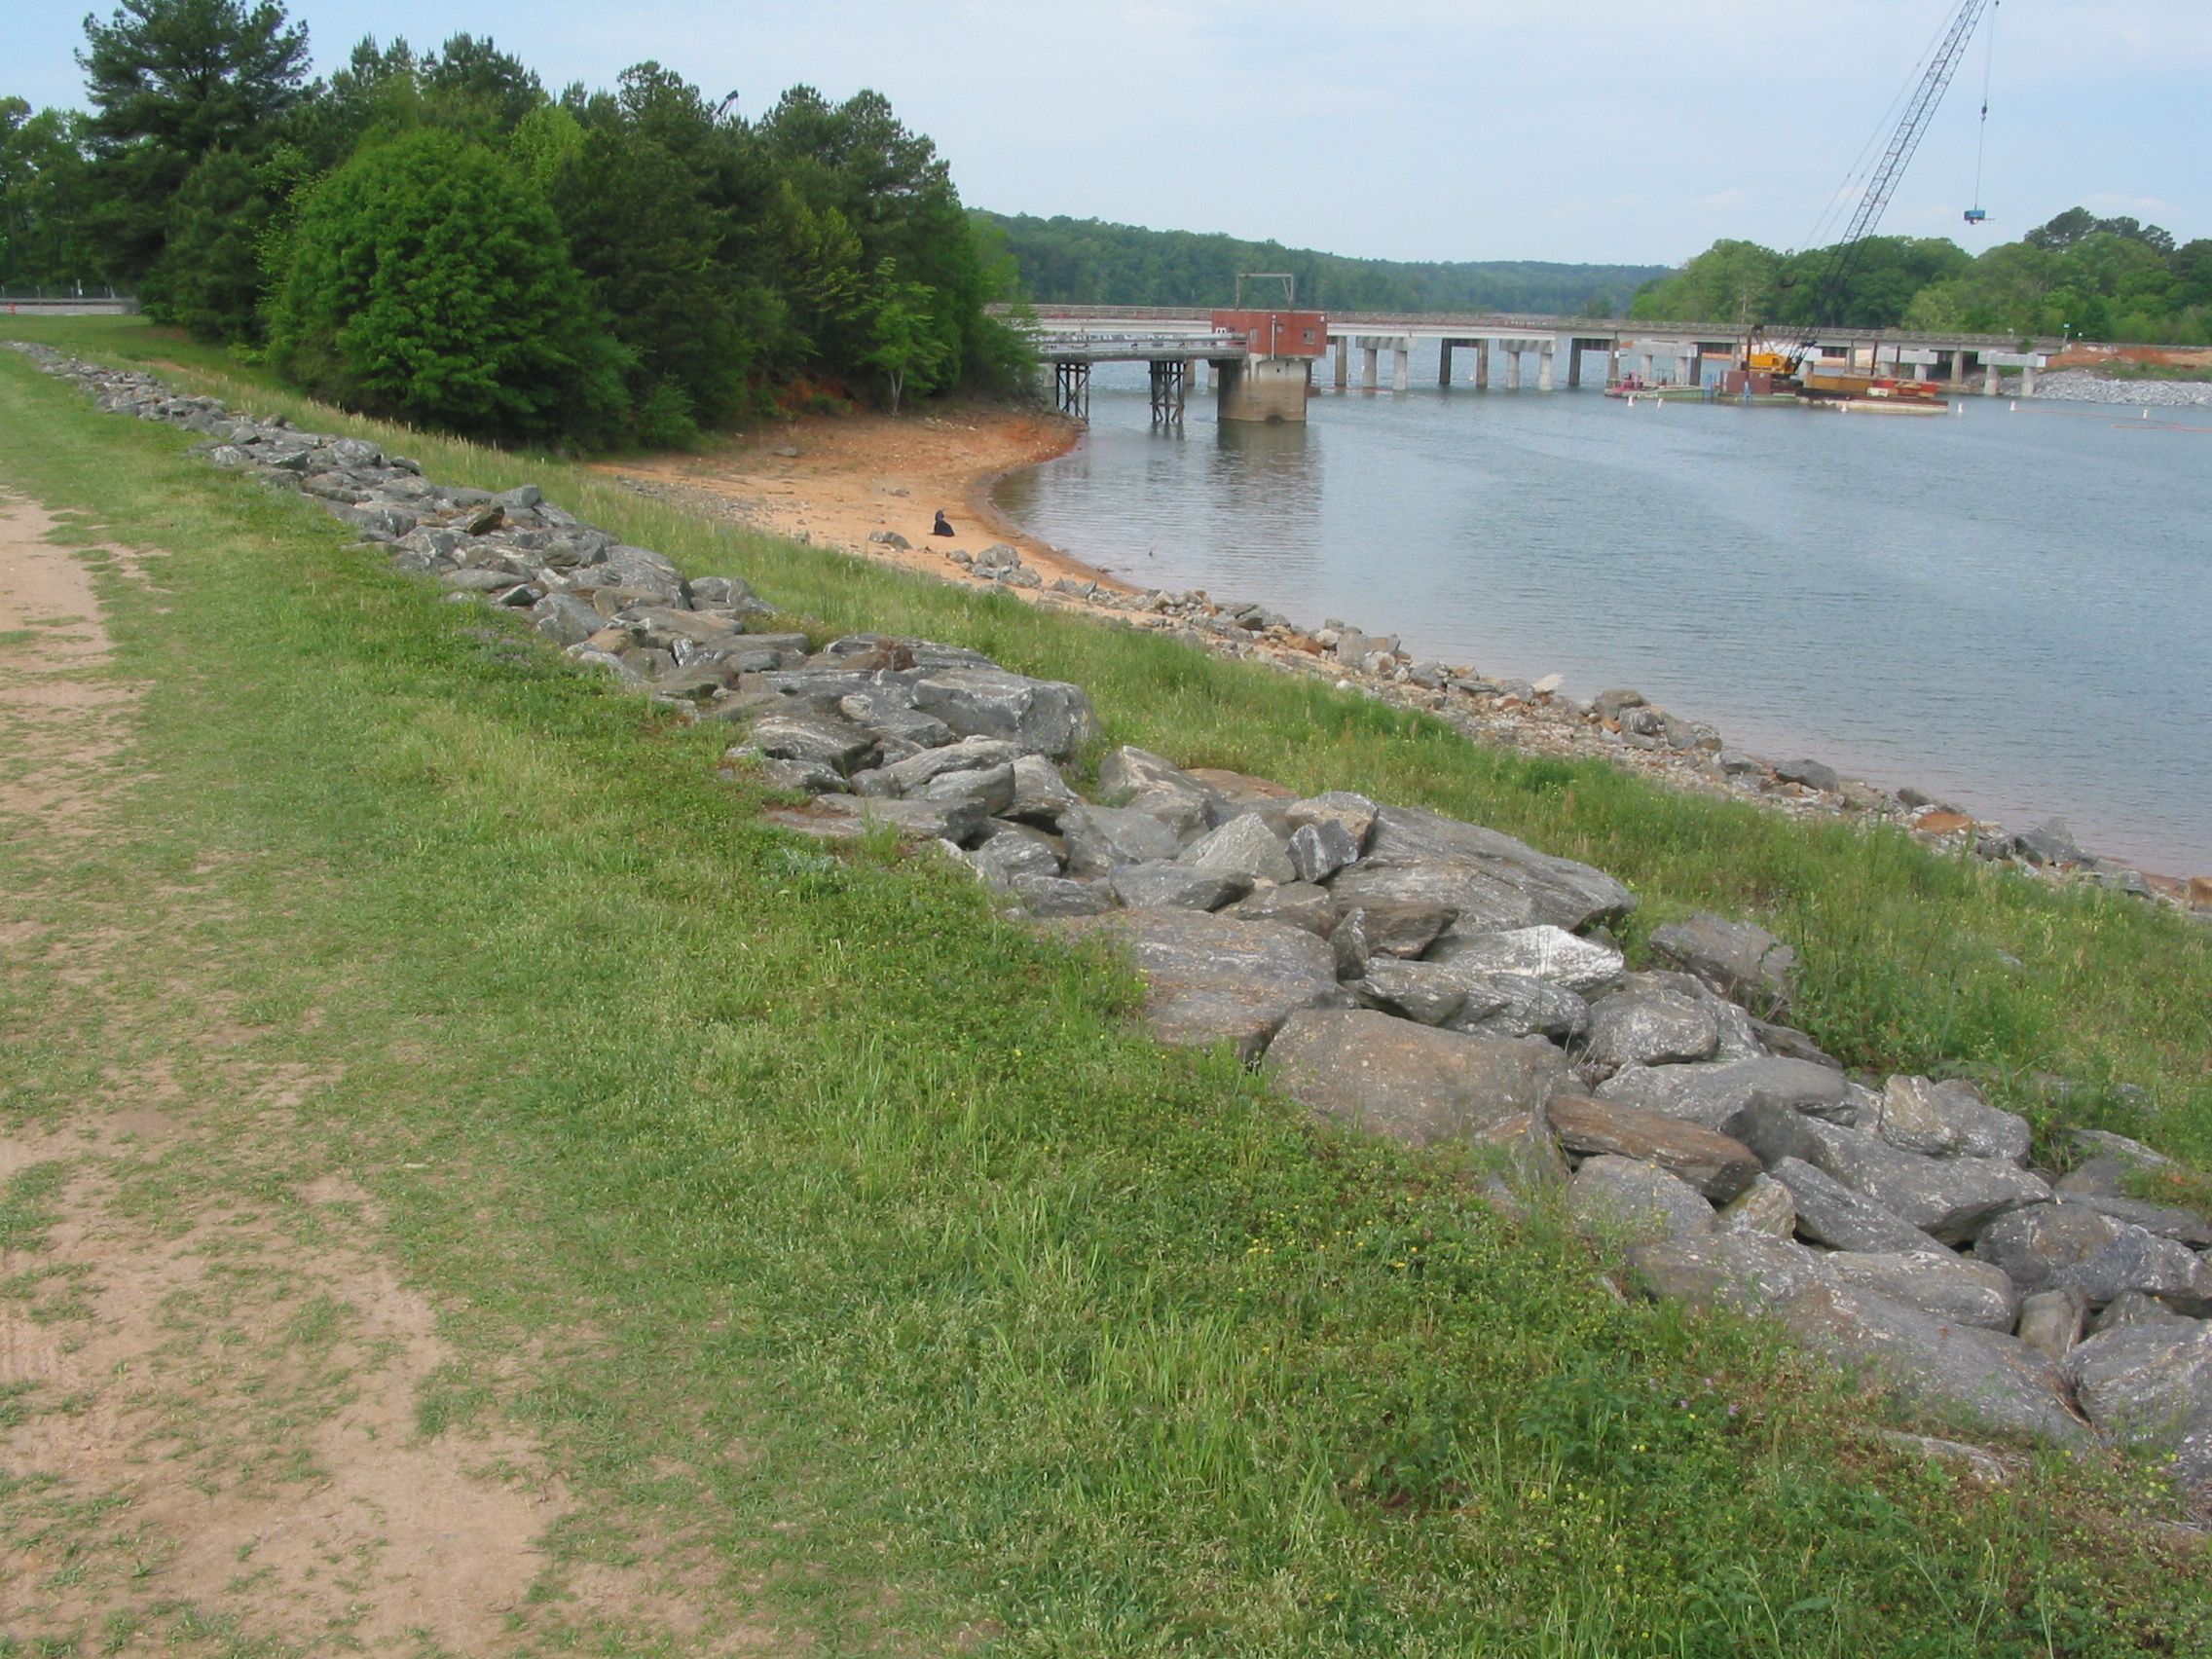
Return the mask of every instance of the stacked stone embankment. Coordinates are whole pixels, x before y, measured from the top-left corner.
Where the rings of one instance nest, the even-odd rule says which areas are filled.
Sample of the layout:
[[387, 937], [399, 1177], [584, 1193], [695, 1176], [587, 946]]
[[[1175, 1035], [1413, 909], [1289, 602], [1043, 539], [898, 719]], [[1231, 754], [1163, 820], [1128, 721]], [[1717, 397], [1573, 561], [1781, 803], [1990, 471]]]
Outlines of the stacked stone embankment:
[[[2103, 376], [2083, 368], [2039, 376], [2033, 395], [2053, 400], [2157, 408], [2199, 408], [2212, 405], [2212, 381], [2172, 381]], [[2011, 395], [2021, 395], [2021, 382], [2016, 379], [2003, 383], [2003, 390]]]
[[[1095, 747], [1100, 725], [1081, 687], [1014, 674], [976, 652], [925, 641], [858, 633], [816, 649], [738, 579], [685, 579], [667, 559], [582, 523], [527, 488], [497, 495], [438, 485], [373, 445], [230, 414], [208, 399], [168, 397], [154, 381], [38, 353], [114, 409], [202, 431], [208, 460], [311, 497], [362, 534], [361, 553], [444, 585], [455, 602], [526, 610], [552, 647], [693, 718], [732, 723], [727, 765], [753, 767], [793, 796], [769, 815], [794, 830], [832, 841], [887, 827], [972, 868], [1004, 910], [1074, 940], [1101, 936], [1126, 947], [1147, 983], [1142, 1018], [1163, 1044], [1233, 1049], [1319, 1120], [1412, 1146], [1488, 1149], [1493, 1202], [1514, 1209], [1549, 1191], [1595, 1235], [1624, 1247], [1647, 1294], [1772, 1313], [1805, 1346], [1858, 1368], [1960, 1430], [2070, 1447], [2132, 1446], [2157, 1453], [2200, 1504], [2212, 1503], [2212, 1227], [2194, 1212], [2145, 1201], [2130, 1190], [2168, 1163], [2148, 1146], [2108, 1133], [2074, 1131], [2053, 1165], [2037, 1163], [2028, 1124], [1961, 1080], [1854, 1077], [1790, 1021], [1797, 967], [1791, 948], [1752, 923], [1703, 914], [1651, 932], [1652, 968], [1633, 972], [1612, 934], [1637, 898], [1611, 875], [1476, 825], [1342, 791], [1308, 797], [1277, 783], [1122, 748], [1105, 755], [1087, 797], [1062, 767]], [[2003, 1457], [1944, 1440], [1909, 1443], [2001, 1475]], [[1352, 641], [1363, 674], [1395, 673], [1386, 641]], [[1593, 713], [1613, 721], [1642, 706], [1618, 696]]]

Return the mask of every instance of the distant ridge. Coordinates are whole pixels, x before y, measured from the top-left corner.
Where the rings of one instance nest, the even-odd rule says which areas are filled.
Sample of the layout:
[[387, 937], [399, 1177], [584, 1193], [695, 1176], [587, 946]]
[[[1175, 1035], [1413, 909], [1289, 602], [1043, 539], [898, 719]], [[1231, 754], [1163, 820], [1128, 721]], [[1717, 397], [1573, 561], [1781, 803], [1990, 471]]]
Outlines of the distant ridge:
[[1040, 303], [1198, 306], [1231, 304], [1237, 271], [1284, 271], [1296, 274], [1299, 302], [1319, 309], [1503, 312], [1622, 315], [1640, 285], [1674, 274], [1668, 266], [1586, 265], [1517, 261], [1414, 263], [1356, 258], [1213, 234], [1152, 230], [1096, 220], [1000, 214], [972, 208], [973, 218], [1002, 235], [1030, 300]]

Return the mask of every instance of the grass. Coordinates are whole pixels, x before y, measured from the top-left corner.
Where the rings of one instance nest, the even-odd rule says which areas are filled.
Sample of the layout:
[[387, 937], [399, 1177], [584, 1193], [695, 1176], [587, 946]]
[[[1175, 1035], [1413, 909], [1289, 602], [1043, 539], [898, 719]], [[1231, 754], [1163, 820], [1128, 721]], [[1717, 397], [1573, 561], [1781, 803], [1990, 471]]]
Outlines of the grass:
[[[223, 1055], [322, 1079], [281, 1138], [208, 1177], [266, 1194], [321, 1166], [359, 1171], [412, 1277], [438, 1293], [461, 1355], [417, 1413], [425, 1434], [495, 1417], [537, 1432], [587, 1506], [556, 1551], [669, 1529], [825, 1650], [1100, 1654], [2090, 1654], [2183, 1651], [2212, 1640], [2199, 1548], [2158, 1529], [2172, 1502], [2137, 1464], [2049, 1458], [2024, 1486], [1983, 1493], [1866, 1438], [1882, 1413], [1749, 1325], [1619, 1303], [1598, 1276], [1608, 1260], [1538, 1216], [1513, 1222], [1476, 1201], [1475, 1164], [1319, 1134], [1223, 1058], [1162, 1053], [1128, 1029], [1129, 978], [994, 918], [971, 883], [880, 847], [830, 859], [759, 825], [751, 789], [716, 779], [717, 739], [497, 640], [501, 626], [359, 561], [319, 512], [183, 458], [180, 434], [105, 416], [10, 355], [0, 361], [0, 482], [76, 515], [76, 535], [167, 549], [151, 591], [111, 569], [99, 579], [129, 678], [151, 682], [111, 831], [92, 847], [0, 849], [8, 913], [71, 939], [112, 933], [95, 974], [27, 969], [0, 996], [0, 1111], [36, 1122], [97, 1087], [102, 1067], [163, 1063], [209, 1088], [208, 1010], [236, 1030]], [[2038, 1072], [2082, 1080], [2066, 1108], [2201, 1158], [2212, 1146], [2208, 932], [2115, 898], [2054, 892], [1880, 834], [1802, 828], [1745, 808], [1666, 794], [1612, 771], [1475, 750], [1435, 722], [1273, 674], [696, 520], [571, 466], [334, 419], [133, 324], [18, 320], [18, 333], [115, 362], [135, 351], [239, 402], [373, 435], [455, 482], [543, 485], [563, 504], [700, 572], [732, 572], [822, 625], [928, 633], [1089, 687], [1115, 742], [1472, 816], [1622, 873], [1646, 901], [1630, 937], [1698, 905], [1759, 914], [1807, 959], [1804, 1022], [1857, 1063], [1973, 1071], [2039, 1112]], [[9, 1199], [32, 1228], [50, 1200], [28, 1190]]]

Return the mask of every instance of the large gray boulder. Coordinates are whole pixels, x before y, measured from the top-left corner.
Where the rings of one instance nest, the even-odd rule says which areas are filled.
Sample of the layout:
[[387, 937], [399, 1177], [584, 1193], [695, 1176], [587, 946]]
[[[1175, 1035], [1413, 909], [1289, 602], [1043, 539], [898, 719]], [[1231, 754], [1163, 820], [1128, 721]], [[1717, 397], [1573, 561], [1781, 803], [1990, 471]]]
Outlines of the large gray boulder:
[[914, 682], [914, 706], [964, 735], [994, 737], [1016, 743], [1022, 751], [1065, 760], [1097, 735], [1097, 719], [1086, 692], [1065, 682], [1036, 681], [1001, 670], [972, 668], [940, 670]]
[[1065, 782], [1056, 766], [1043, 756], [1023, 755], [1012, 760], [1016, 795], [1004, 816], [1026, 823], [1056, 829], [1066, 811], [1079, 803], [1079, 797]]
[[1064, 810], [1058, 826], [1066, 841], [1069, 876], [1080, 878], [1101, 876], [1117, 866], [1178, 858], [1182, 844], [1173, 830], [1150, 814], [1125, 809], [1077, 805]]
[[1786, 1157], [1775, 1161], [1767, 1172], [1788, 1192], [1795, 1210], [1794, 1231], [1804, 1237], [1838, 1250], [1871, 1253], [1917, 1252], [1930, 1247], [1934, 1240], [1910, 1223], [1801, 1160]]
[[1326, 888], [1314, 884], [1297, 882], [1261, 886], [1228, 911], [1239, 920], [1287, 922], [1325, 939], [1332, 934], [1341, 916], [1338, 903]]
[[1357, 977], [1373, 958], [1382, 957], [1409, 960], [1419, 958], [1453, 918], [1452, 912], [1432, 905], [1399, 903], [1356, 906], [1344, 913], [1331, 937], [1338, 953], [1341, 977]]
[[1597, 1088], [1599, 1097], [1720, 1128], [1749, 1105], [1765, 1103], [1803, 1113], [1827, 1116], [1848, 1114], [1855, 1109], [1849, 1082], [1841, 1073], [1802, 1060], [1770, 1056], [1724, 1062], [1649, 1066], [1624, 1066]]
[[2090, 1420], [2123, 1444], [2147, 1448], [2170, 1456], [2175, 1483], [2201, 1506], [2212, 1497], [2212, 1323], [2179, 1321], [2121, 1327], [2099, 1333], [2068, 1353], [2066, 1367], [2082, 1408]]
[[1148, 988], [1142, 1015], [1156, 1039], [1172, 1046], [1204, 1047], [1227, 1041], [1248, 1061], [1265, 1051], [1283, 1022], [1300, 1010], [1345, 1008], [1351, 999], [1338, 984], [1328, 944], [1309, 932], [1281, 923], [1236, 921], [1200, 911], [1167, 908], [1124, 911], [1052, 921], [1049, 927], [1077, 938], [1101, 932], [1125, 940]]
[[1235, 871], [1199, 868], [1172, 860], [1157, 860], [1114, 867], [1107, 876], [1107, 884], [1121, 904], [1132, 909], [1172, 907], [1209, 911], [1220, 909], [1251, 891], [1251, 878]]
[[1331, 817], [1298, 827], [1290, 834], [1287, 851], [1298, 880], [1316, 883], [1324, 881], [1341, 869], [1357, 861], [1360, 853], [1359, 842], [1341, 819]]
[[1662, 1117], [1581, 1096], [1556, 1094], [1547, 1105], [1547, 1117], [1560, 1146], [1568, 1153], [1587, 1156], [1612, 1156], [1654, 1163], [1689, 1185], [1703, 1198], [1725, 1205], [1751, 1187], [1761, 1173], [1759, 1161], [1749, 1149], [1733, 1139], [1685, 1121]]
[[1267, 1067], [1284, 1092], [1322, 1115], [1414, 1146], [1470, 1140], [1518, 1114], [1538, 1112], [1568, 1076], [1564, 1056], [1548, 1044], [1474, 1037], [1427, 1028], [1375, 1011], [1318, 1011], [1291, 1014], [1269, 1051]]
[[530, 612], [539, 632], [559, 645], [565, 646], [579, 644], [606, 626], [606, 622], [592, 606], [572, 594], [555, 593], [538, 600]]
[[[1364, 862], [1384, 861], [1400, 864], [1457, 863], [1490, 872], [1504, 889], [1523, 895], [1530, 923], [1545, 923], [1573, 932], [1598, 921], [1624, 918], [1635, 906], [1634, 895], [1616, 879], [1588, 866], [1545, 854], [1498, 831], [1456, 821], [1420, 808], [1379, 807], [1368, 839]], [[1517, 921], [1492, 925], [1528, 925]]]
[[1917, 1076], [1892, 1076], [1885, 1085], [1877, 1120], [1871, 1126], [1882, 1139], [1901, 1150], [1932, 1156], [1959, 1155], [2000, 1160], [2018, 1165], [2026, 1164], [2032, 1132], [2026, 1119], [1988, 1106], [1972, 1084], [1960, 1079], [1938, 1083]]
[[1328, 826], [1342, 831], [1356, 857], [1364, 852], [1379, 810], [1377, 804], [1366, 796], [1350, 792], [1328, 792], [1318, 795], [1296, 800], [1285, 807], [1285, 824], [1294, 832], [1304, 828]]
[[2008, 1336], [1944, 1317], [1851, 1284], [1808, 1285], [1778, 1310], [1787, 1328], [1809, 1347], [1881, 1378], [1899, 1394], [1933, 1415], [1974, 1429], [2035, 1437], [2062, 1446], [2084, 1446], [2091, 1440], [2086, 1426], [2069, 1406], [2064, 1376], [2055, 1362]]
[[1624, 986], [1591, 1005], [1589, 1033], [1581, 1056], [1594, 1075], [1608, 1075], [1625, 1064], [1650, 1065], [1701, 1061], [1712, 1055], [1719, 1041], [1719, 1021], [1709, 1003], [1674, 990], [1641, 983]]
[[1697, 1303], [1774, 1312], [1799, 1341], [1842, 1364], [1865, 1371], [1931, 1414], [1980, 1430], [2026, 1435], [2068, 1446], [2082, 1446], [2090, 1439], [2086, 1426], [2067, 1405], [2065, 1381], [2057, 1364], [2008, 1337], [1937, 1315], [1839, 1279], [1820, 1253], [1787, 1241], [1737, 1231], [1642, 1246], [1631, 1258], [1649, 1291]]
[[1786, 1014], [1794, 993], [1795, 953], [1771, 934], [1751, 923], [1734, 922], [1705, 912], [1653, 930], [1648, 942], [1655, 957], [1700, 978], [1720, 994], [1766, 1018], [1780, 1019]]
[[1625, 963], [1620, 953], [1606, 944], [1577, 937], [1552, 924], [1471, 934], [1456, 927], [1446, 932], [1429, 950], [1427, 958], [1470, 972], [1518, 975], [1547, 980], [1583, 995], [1603, 987], [1618, 978]]
[[1013, 877], [1010, 884], [1013, 893], [1033, 915], [1041, 919], [1091, 916], [1103, 913], [1111, 907], [1111, 900], [1102, 883], [1087, 882], [1041, 874], [1025, 874]]
[[753, 746], [771, 758], [811, 761], [846, 775], [865, 763], [878, 749], [878, 740], [866, 729], [796, 710], [767, 714], [753, 722], [750, 734]]
[[1799, 1158], [1944, 1243], [1961, 1243], [2009, 1211], [2049, 1202], [2051, 1190], [2038, 1178], [2000, 1161], [1969, 1158], [1937, 1160], [1899, 1151], [1866, 1132], [1830, 1124], [1785, 1107], [1759, 1102], [1747, 1106], [1721, 1126], [1754, 1150], [1771, 1170], [1782, 1158]]
[[985, 812], [996, 817], [1014, 804], [1015, 790], [1013, 768], [1009, 763], [993, 766], [940, 772], [917, 793], [919, 799], [945, 800], [972, 797], [982, 802]]
[[873, 798], [842, 793], [823, 793], [805, 807], [763, 811], [762, 818], [820, 839], [851, 840], [887, 826], [903, 840], [945, 840], [962, 847], [979, 838], [988, 821], [979, 802], [970, 798], [940, 802]]
[[2007, 1274], [1997, 1269], [1930, 1244], [1918, 1251], [1887, 1253], [1835, 1252], [1826, 1258], [1825, 1266], [1840, 1281], [1906, 1304], [1937, 1317], [2007, 1334], [2012, 1332], [2019, 1309], [2020, 1295]]
[[986, 738], [972, 738], [928, 748], [896, 761], [884, 769], [901, 793], [912, 793], [922, 792], [940, 775], [1009, 765], [1017, 757], [1018, 750], [1010, 742]]
[[2069, 1201], [2042, 1205], [1998, 1219], [1975, 1238], [1976, 1256], [2004, 1269], [2025, 1292], [2069, 1287], [2081, 1290], [2092, 1307], [2100, 1307], [2130, 1291], [2155, 1297], [2185, 1314], [2212, 1313], [2212, 1265], [2183, 1244]]
[[1061, 868], [1060, 860], [1043, 839], [1003, 831], [986, 840], [969, 856], [993, 891], [1011, 891], [1016, 878], [1028, 876], [1058, 877]]
[[1522, 975], [1472, 971], [1447, 964], [1446, 971], [1458, 977], [1465, 993], [1459, 1008], [1441, 1022], [1446, 1028], [1481, 1035], [1515, 1037], [1540, 1036], [1563, 1044], [1579, 1037], [1588, 1029], [1589, 1007], [1576, 993], [1549, 981]]
[[1181, 860], [1197, 868], [1235, 873], [1251, 880], [1263, 879], [1284, 884], [1300, 878], [1283, 845], [1259, 814], [1247, 812], [1198, 838], [1180, 853]]
[[1168, 790], [1202, 797], [1215, 793], [1189, 773], [1160, 756], [1126, 745], [1109, 753], [1099, 763], [1097, 775], [1097, 794], [1101, 800], [1118, 805], [1138, 794], [1155, 790]]
[[1719, 1224], [1712, 1206], [1694, 1188], [1656, 1162], [1608, 1154], [1593, 1157], [1583, 1162], [1567, 1186], [1568, 1208], [1584, 1226], [1601, 1231], [1625, 1243], [1643, 1244], [1714, 1233]]

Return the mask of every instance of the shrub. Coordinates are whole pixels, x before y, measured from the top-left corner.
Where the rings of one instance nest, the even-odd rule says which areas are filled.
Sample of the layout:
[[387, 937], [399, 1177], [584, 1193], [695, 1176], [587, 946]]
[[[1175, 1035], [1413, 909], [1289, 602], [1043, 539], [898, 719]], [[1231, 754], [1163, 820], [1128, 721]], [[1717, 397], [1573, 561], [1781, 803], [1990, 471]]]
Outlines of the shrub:
[[273, 354], [286, 372], [319, 394], [368, 411], [469, 433], [532, 438], [595, 437], [621, 420], [623, 353], [587, 299], [557, 220], [533, 182], [490, 149], [444, 130], [424, 128], [358, 154], [311, 192], [290, 239], [270, 329]]

